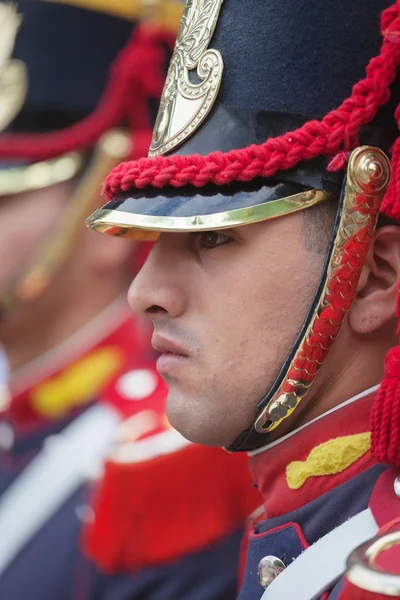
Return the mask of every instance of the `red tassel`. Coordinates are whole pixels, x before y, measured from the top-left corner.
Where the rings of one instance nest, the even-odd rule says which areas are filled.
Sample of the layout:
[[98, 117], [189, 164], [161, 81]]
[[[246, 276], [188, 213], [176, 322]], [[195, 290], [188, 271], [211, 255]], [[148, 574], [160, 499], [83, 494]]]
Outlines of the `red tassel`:
[[[381, 207], [381, 212], [394, 219], [400, 220], [400, 140], [400, 136], [394, 144], [392, 150], [391, 162], [392, 170], [392, 176]], [[396, 108], [395, 117], [400, 129], [400, 105]]]
[[85, 533], [85, 547], [90, 557], [106, 572], [134, 571], [148, 566], [170, 562], [188, 554], [202, 550], [233, 532], [244, 524], [246, 518], [262, 501], [259, 491], [253, 489], [245, 455], [230, 455], [218, 448], [211, 448], [190, 444], [181, 450], [139, 463], [123, 464], [109, 462], [95, 502], [95, 520]]
[[[373, 405], [371, 417], [372, 421], [371, 430], [371, 450], [377, 461], [400, 467], [400, 345], [388, 351], [385, 361], [385, 375]], [[391, 180], [380, 210], [389, 217], [400, 220], [400, 136], [394, 144], [391, 157], [392, 171]], [[390, 31], [385, 29], [385, 35], [396, 35], [396, 42], [399, 38], [396, 27]], [[400, 105], [396, 108], [395, 117], [400, 129]], [[397, 300], [397, 315], [400, 321], [400, 293]], [[400, 334], [400, 326], [396, 333]]]
[[400, 345], [388, 351], [385, 361], [385, 375], [373, 405], [371, 417], [372, 421], [371, 430], [371, 450], [374, 456], [378, 461], [398, 467], [400, 466]]
[[[371, 452], [378, 462], [385, 463], [396, 467], [400, 467], [400, 345], [389, 350], [385, 359], [385, 372], [383, 380], [373, 404], [371, 414]], [[400, 335], [400, 288], [397, 298], [397, 315], [399, 322], [397, 333]]]

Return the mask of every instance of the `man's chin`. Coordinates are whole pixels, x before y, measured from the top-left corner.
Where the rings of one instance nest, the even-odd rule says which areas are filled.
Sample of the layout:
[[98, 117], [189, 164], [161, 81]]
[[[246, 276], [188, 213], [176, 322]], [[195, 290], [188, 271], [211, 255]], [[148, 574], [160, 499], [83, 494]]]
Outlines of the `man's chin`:
[[178, 432], [191, 442], [208, 446], [213, 446], [217, 447], [230, 445], [235, 436], [226, 430], [226, 420], [214, 414], [212, 410], [207, 410], [208, 403], [201, 401], [194, 401], [189, 398], [178, 393], [174, 390], [170, 390], [167, 400], [167, 414], [169, 422]]

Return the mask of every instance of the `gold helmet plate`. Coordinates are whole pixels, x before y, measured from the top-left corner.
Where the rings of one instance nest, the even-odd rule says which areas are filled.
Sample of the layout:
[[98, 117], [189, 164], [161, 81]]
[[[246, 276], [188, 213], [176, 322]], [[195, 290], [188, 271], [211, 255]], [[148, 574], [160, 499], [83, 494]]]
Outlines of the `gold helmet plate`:
[[[187, 139], [204, 121], [216, 100], [222, 79], [223, 61], [220, 53], [215, 49], [207, 49], [214, 32], [223, 0], [188, 0], [183, 14], [173, 55], [170, 64], [153, 133], [153, 137], [149, 153], [150, 157], [158, 156], [170, 151]], [[195, 81], [190, 74], [196, 69]]]

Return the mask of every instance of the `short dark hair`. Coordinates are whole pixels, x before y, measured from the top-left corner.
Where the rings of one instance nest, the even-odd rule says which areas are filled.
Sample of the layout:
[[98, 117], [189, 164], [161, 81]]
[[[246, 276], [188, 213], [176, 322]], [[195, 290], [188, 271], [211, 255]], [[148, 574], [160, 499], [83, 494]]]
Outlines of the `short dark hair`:
[[308, 251], [326, 256], [329, 244], [332, 234], [339, 202], [337, 197], [332, 196], [330, 199], [302, 211], [304, 240], [305, 246]]
[[[304, 241], [307, 250], [325, 256], [328, 250], [329, 243], [331, 238], [336, 217], [339, 201], [338, 197], [333, 196], [328, 200], [303, 211], [302, 212], [303, 219]], [[400, 222], [381, 213], [378, 219], [377, 228], [391, 225], [394, 226], [400, 226]]]

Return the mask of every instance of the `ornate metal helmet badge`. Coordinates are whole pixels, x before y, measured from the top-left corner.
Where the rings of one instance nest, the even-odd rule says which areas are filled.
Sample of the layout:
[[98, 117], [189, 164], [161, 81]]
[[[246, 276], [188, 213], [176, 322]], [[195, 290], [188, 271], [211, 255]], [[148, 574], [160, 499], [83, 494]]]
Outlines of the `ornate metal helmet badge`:
[[223, 61], [220, 53], [213, 49], [207, 49], [213, 35], [223, 0], [188, 0], [183, 15], [173, 55], [168, 72], [153, 133], [153, 137], [149, 153], [150, 158], [167, 153], [182, 143], [197, 129], [207, 116], [213, 105], [218, 94], [221, 82], [223, 69]]

